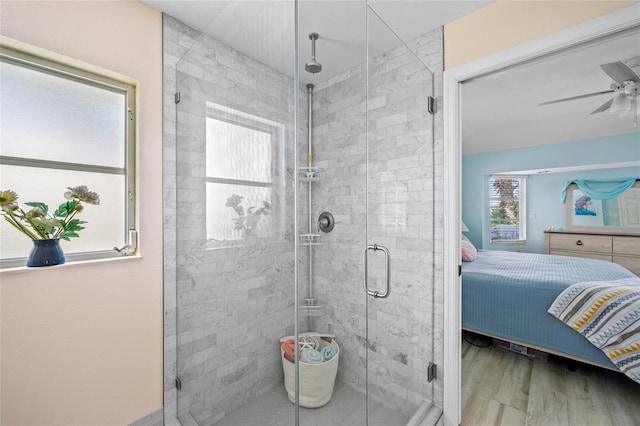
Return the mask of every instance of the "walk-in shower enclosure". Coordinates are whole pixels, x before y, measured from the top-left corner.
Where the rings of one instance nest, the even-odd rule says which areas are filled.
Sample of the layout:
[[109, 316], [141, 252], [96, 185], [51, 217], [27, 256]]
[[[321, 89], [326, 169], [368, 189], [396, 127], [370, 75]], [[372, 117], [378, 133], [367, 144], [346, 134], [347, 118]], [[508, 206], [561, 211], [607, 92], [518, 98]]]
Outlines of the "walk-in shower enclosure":
[[[441, 376], [431, 366], [442, 351], [433, 335], [441, 306], [434, 291], [437, 269], [434, 258], [436, 164], [434, 118], [429, 102], [435, 97], [432, 64], [441, 69], [441, 30], [436, 30], [410, 40], [401, 40], [366, 1], [335, 2], [231, 2], [211, 18], [210, 28], [191, 29], [172, 16], [164, 16], [165, 130], [165, 411], [165, 420], [177, 417], [183, 424], [214, 425], [256, 425], [313, 424], [404, 425], [425, 415], [430, 406], [442, 407]], [[324, 407], [312, 409], [290, 402], [284, 387], [281, 338], [311, 331], [333, 336], [340, 346], [338, 371], [332, 400]], [[317, 220], [326, 211], [336, 219], [332, 232], [321, 232]], [[310, 33], [317, 33], [313, 74], [304, 69], [311, 59]]]

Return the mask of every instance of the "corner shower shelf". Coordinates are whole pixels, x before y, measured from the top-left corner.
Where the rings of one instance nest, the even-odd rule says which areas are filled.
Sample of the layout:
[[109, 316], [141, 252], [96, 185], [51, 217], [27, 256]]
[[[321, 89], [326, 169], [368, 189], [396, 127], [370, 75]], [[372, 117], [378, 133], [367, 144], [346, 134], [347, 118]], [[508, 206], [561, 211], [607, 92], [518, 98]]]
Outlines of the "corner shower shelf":
[[319, 234], [300, 234], [299, 237], [299, 244], [302, 245], [320, 245], [321, 243], [321, 235]]
[[315, 317], [322, 316], [324, 312], [324, 306], [322, 305], [314, 305], [310, 306], [308, 305], [298, 306], [298, 312], [300, 316], [307, 317]]
[[307, 166], [309, 167], [299, 167], [298, 170], [300, 180], [305, 181], [316, 181], [321, 179], [323, 171], [323, 168], [318, 167]]

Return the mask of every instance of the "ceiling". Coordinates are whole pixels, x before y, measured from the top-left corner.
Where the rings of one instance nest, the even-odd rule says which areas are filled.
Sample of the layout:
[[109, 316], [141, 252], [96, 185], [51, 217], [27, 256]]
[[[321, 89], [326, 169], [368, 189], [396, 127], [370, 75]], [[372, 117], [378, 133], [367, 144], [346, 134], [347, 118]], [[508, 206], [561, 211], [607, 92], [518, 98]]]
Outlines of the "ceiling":
[[[494, 0], [439, 1], [429, 0], [365, 0], [298, 0], [299, 65], [300, 82], [318, 84], [366, 60], [366, 4], [370, 5], [369, 21], [370, 55], [386, 51], [493, 2]], [[151, 7], [167, 14], [200, 31], [287, 75], [293, 75], [294, 4], [293, 0], [216, 0], [212, 1], [190, 0], [139, 0]], [[322, 64], [322, 72], [317, 75], [304, 72], [304, 64], [311, 59], [311, 42], [307, 35], [312, 32], [320, 34], [316, 46], [316, 60]], [[389, 26], [383, 25], [376, 13]]]
[[[585, 45], [463, 83], [462, 97], [463, 117], [462, 125], [463, 155], [599, 137], [640, 131], [633, 127], [633, 118], [613, 116], [607, 112], [591, 115], [594, 110], [609, 99], [609, 94], [544, 106], [537, 104], [547, 101], [610, 89], [611, 79], [601, 70], [600, 65], [640, 56], [640, 29]], [[302, 83], [318, 84], [365, 61], [366, 19], [369, 20], [369, 55], [385, 51], [485, 6], [493, 1], [367, 0], [372, 10], [367, 14], [364, 0], [298, 0], [299, 77]], [[151, 7], [167, 14], [200, 31], [287, 75], [293, 75], [294, 2], [290, 0], [216, 0], [212, 1], [190, 0], [139, 0]], [[322, 64], [322, 73], [311, 74], [304, 71], [304, 64], [311, 59], [311, 43], [307, 35], [312, 32], [319, 33], [316, 49], [316, 60]]]
[[[594, 138], [640, 131], [640, 127], [634, 127], [632, 115], [621, 117], [606, 112], [590, 114], [614, 95], [606, 94], [543, 106], [538, 105], [543, 102], [608, 90], [613, 80], [599, 68], [601, 64], [623, 61], [640, 56], [640, 27], [620, 34], [569, 49], [540, 59], [463, 83], [462, 88], [462, 127], [463, 155], [538, 145]], [[633, 69], [640, 75], [640, 68]]]

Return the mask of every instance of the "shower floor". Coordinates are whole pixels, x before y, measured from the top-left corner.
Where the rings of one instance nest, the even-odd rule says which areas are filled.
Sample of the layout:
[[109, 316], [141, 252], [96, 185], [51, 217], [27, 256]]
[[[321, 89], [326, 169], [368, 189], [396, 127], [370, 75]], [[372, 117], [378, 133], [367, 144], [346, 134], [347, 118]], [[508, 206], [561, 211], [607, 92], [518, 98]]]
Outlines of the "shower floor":
[[[283, 385], [274, 387], [262, 395], [215, 423], [214, 426], [285, 426], [294, 424], [294, 406], [289, 400]], [[335, 425], [364, 426], [365, 395], [349, 386], [337, 380], [331, 401], [323, 407], [312, 409], [300, 407], [300, 426], [322, 426]], [[379, 403], [370, 403], [369, 426], [405, 426], [411, 417], [386, 407]]]

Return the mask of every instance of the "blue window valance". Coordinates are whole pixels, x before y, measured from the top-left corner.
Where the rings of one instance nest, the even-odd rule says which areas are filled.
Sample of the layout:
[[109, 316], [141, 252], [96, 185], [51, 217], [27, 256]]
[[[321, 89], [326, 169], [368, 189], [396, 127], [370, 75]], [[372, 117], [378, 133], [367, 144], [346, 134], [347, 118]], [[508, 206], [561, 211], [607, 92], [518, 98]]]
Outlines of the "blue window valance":
[[604, 200], [614, 198], [622, 194], [634, 184], [639, 177], [632, 177], [630, 178], [593, 179], [583, 179], [566, 181], [561, 193], [562, 202], [566, 204], [566, 193], [569, 186], [574, 182], [578, 187], [586, 196], [599, 200]]

